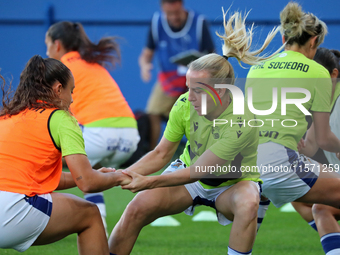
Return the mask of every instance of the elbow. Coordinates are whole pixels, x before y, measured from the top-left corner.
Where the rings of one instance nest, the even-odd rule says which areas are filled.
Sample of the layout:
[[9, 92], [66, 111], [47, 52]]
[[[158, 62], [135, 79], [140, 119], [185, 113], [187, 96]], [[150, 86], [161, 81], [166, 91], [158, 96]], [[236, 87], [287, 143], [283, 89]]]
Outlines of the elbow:
[[78, 188], [83, 192], [86, 193], [96, 192], [97, 187], [95, 187], [90, 181], [84, 182], [86, 181], [82, 181], [77, 183]]
[[162, 149], [157, 146], [156, 146], [155, 150], [154, 148], [155, 157], [161, 158], [163, 160], [170, 160], [172, 156], [170, 152], [166, 150]]
[[321, 148], [323, 150], [327, 150], [328, 148], [329, 141], [328, 143], [327, 139], [323, 138], [318, 138], [320, 139], [316, 139], [318, 140], [316, 141], [319, 148]]
[[93, 190], [90, 186], [86, 185], [82, 185], [81, 188], [79, 185], [78, 188], [84, 193], [89, 193], [93, 192]]

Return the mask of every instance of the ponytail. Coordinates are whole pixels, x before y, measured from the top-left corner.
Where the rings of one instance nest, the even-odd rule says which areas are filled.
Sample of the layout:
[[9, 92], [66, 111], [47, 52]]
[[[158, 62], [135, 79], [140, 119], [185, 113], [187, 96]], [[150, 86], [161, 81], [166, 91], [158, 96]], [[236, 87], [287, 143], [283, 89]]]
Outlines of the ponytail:
[[225, 13], [222, 7], [223, 16], [224, 34], [215, 33], [223, 40], [222, 52], [223, 50], [223, 56], [213, 53], [204, 56], [190, 63], [189, 68], [192, 70], [199, 71], [204, 70], [210, 73], [210, 78], [226, 79], [225, 78], [231, 79], [231, 84], [234, 84], [234, 72], [233, 68], [228, 60], [229, 57], [235, 57], [239, 62], [242, 67], [241, 62], [251, 65], [255, 65], [261, 63], [262, 61], [272, 57], [282, 50], [284, 46], [283, 46], [274, 53], [268, 56], [264, 55], [259, 56], [258, 54], [262, 53], [267, 47], [279, 30], [278, 28], [272, 30], [268, 35], [264, 43], [260, 49], [254, 51], [250, 51], [253, 33], [253, 26], [247, 31], [245, 26], [246, 14], [244, 18], [239, 12], [235, 12], [226, 22], [226, 11]]
[[14, 94], [13, 98], [9, 101], [9, 95], [10, 91], [5, 91], [4, 84], [2, 87], [3, 95], [6, 95], [5, 102], [3, 98], [3, 108], [0, 114], [0, 116], [7, 115], [15, 115], [26, 109], [39, 108], [56, 108], [65, 110], [60, 100], [53, 90], [53, 86], [56, 81], [60, 82], [65, 89], [68, 82], [72, 76], [71, 71], [59, 61], [51, 58], [45, 59], [38, 55], [35, 55], [29, 60], [20, 76], [20, 81], [17, 89]]
[[282, 32], [284, 36], [286, 43], [289, 45], [296, 43], [300, 46], [303, 46], [312, 36], [317, 36], [316, 44], [317, 48], [324, 40], [324, 38], [327, 33], [327, 27], [325, 23], [317, 18], [314, 14], [308, 13], [303, 12], [301, 6], [295, 2], [291, 2], [280, 12], [281, 28]]
[[222, 7], [223, 17], [223, 21], [224, 29], [225, 33], [223, 35], [216, 33], [224, 42], [222, 47], [223, 55], [230, 57], [234, 57], [238, 60], [241, 66], [241, 62], [251, 65], [256, 65], [280, 52], [283, 48], [283, 46], [275, 52], [269, 56], [265, 55], [259, 56], [267, 47], [275, 36], [279, 32], [279, 28], [274, 28], [267, 36], [262, 46], [258, 49], [254, 51], [250, 51], [251, 46], [253, 37], [253, 30], [254, 24], [252, 24], [251, 28], [247, 30], [245, 24], [246, 19], [249, 13], [249, 11], [243, 18], [240, 12], [236, 12], [226, 21], [227, 12], [224, 12]]
[[53, 25], [48, 29], [47, 34], [53, 42], [56, 40], [60, 40], [63, 46], [67, 52], [74, 51], [78, 51], [82, 59], [89, 63], [97, 63], [103, 66], [110, 63], [113, 67], [120, 63], [121, 58], [119, 45], [117, 42], [117, 37], [104, 37], [96, 44], [91, 41], [88, 37], [81, 23], [75, 23], [66, 21], [62, 21], [57, 23]]

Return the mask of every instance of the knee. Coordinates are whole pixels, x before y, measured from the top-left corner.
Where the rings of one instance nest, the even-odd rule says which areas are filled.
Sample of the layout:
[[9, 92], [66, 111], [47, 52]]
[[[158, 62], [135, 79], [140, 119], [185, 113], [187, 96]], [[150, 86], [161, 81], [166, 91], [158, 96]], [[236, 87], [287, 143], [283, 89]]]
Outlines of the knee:
[[101, 218], [100, 212], [98, 206], [94, 203], [87, 201], [86, 200], [86, 205], [84, 206], [86, 206], [85, 210], [82, 211], [86, 213], [85, 214], [90, 218], [93, 218], [97, 216], [100, 218]]
[[235, 209], [236, 215], [234, 216], [238, 216], [242, 217], [242, 219], [246, 220], [251, 221], [257, 218], [257, 213], [259, 206], [259, 197], [255, 195], [249, 195], [237, 201], [235, 201]]
[[331, 215], [331, 213], [328, 206], [320, 204], [314, 204], [312, 208], [313, 218], [315, 219], [319, 217], [322, 217]]
[[152, 208], [154, 207], [148, 203], [146, 203], [137, 198], [131, 201], [126, 208], [123, 215], [125, 221], [126, 219], [128, 223], [129, 222], [142, 222], [148, 219], [152, 212], [156, 210], [156, 208]]

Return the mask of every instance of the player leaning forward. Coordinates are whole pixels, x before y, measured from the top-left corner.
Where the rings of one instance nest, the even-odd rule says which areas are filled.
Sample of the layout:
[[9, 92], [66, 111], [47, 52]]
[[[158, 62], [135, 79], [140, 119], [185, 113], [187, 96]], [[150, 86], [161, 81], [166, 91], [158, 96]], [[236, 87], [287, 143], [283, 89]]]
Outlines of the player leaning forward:
[[[224, 40], [223, 52], [224, 56], [209, 54], [191, 63], [186, 76], [189, 92], [181, 96], [172, 108], [167, 126], [162, 139], [156, 148], [139, 161], [124, 171], [133, 177], [132, 184], [124, 187], [135, 191], [150, 189], [139, 193], [128, 206], [112, 232], [109, 243], [111, 252], [121, 255], [130, 253], [141, 229], [146, 225], [159, 217], [184, 211], [191, 216], [194, 212], [195, 205], [206, 205], [215, 208], [217, 212], [219, 223], [226, 225], [233, 220], [229, 243], [228, 254], [251, 254], [256, 233], [257, 211], [259, 200], [260, 183], [259, 174], [256, 169], [252, 171], [225, 174], [217, 177], [198, 170], [213, 166], [233, 166], [239, 169], [243, 167], [256, 165], [258, 138], [258, 128], [249, 126], [228, 124], [217, 127], [212, 126], [214, 119], [226, 119], [231, 120], [235, 123], [247, 119], [254, 119], [253, 115], [246, 109], [244, 115], [233, 115], [233, 98], [226, 88], [214, 88], [216, 83], [223, 83], [234, 84], [234, 71], [227, 57], [235, 57], [239, 60], [249, 64], [259, 63], [263, 58], [254, 56], [256, 54], [248, 51], [248, 44], [251, 39], [244, 29], [234, 30], [232, 25], [235, 21], [235, 26], [244, 28], [245, 24], [239, 13], [235, 13], [225, 25], [225, 35], [219, 37]], [[172, 157], [178, 146], [183, 135], [187, 137], [189, 141], [182, 155], [166, 169], [161, 176], [144, 176], [157, 171], [166, 165]], [[269, 35], [265, 43], [257, 53], [262, 52], [278, 30]], [[202, 98], [206, 98], [206, 115], [202, 115]], [[214, 99], [207, 95], [206, 91], [214, 92]], [[197, 169], [195, 177], [190, 175]]]
[[[2, 88], [4, 95], [3, 106], [0, 112], [0, 228], [0, 248], [12, 248], [22, 252], [32, 245], [39, 245], [48, 244], [59, 240], [73, 233], [78, 233], [78, 250], [81, 255], [89, 254], [104, 255], [109, 254], [107, 241], [99, 210], [91, 203], [70, 194], [52, 192], [57, 189], [65, 189], [77, 186], [83, 191], [88, 192], [102, 191], [129, 181], [124, 174], [115, 172], [111, 169], [103, 168], [98, 171], [93, 170], [86, 155], [83, 137], [76, 120], [69, 111], [69, 107], [72, 102], [72, 92], [74, 88], [74, 79], [70, 70], [58, 60], [52, 59], [43, 59], [39, 56], [34, 56], [27, 64], [20, 77], [20, 82], [12, 99], [7, 103], [9, 90], [5, 91], [3, 83]], [[62, 156], [64, 157], [71, 172], [62, 172]]]
[[[260, 65], [252, 67], [247, 77], [246, 97], [251, 97], [255, 109], [267, 110], [267, 114], [256, 116], [265, 124], [260, 127], [260, 144], [258, 148], [258, 164], [263, 182], [263, 195], [269, 198], [277, 208], [286, 203], [294, 201], [300, 202], [324, 204], [340, 208], [340, 176], [315, 161], [297, 153], [297, 145], [307, 129], [307, 123], [305, 119], [305, 114], [312, 113], [316, 141], [319, 147], [330, 152], [340, 152], [340, 141], [330, 129], [329, 122], [331, 101], [332, 83], [329, 72], [322, 66], [313, 60], [318, 46], [322, 43], [327, 30], [326, 24], [312, 14], [303, 12], [297, 3], [289, 3], [280, 14], [283, 33], [283, 41], [285, 45], [285, 51]], [[321, 239], [326, 254], [337, 254], [328, 252], [334, 248], [333, 242], [340, 244], [340, 236], [325, 236]], [[277, 98], [277, 109], [269, 113], [272, 106], [272, 93], [282, 93]], [[286, 108], [280, 107], [286, 104], [282, 101], [285, 95], [290, 101]], [[252, 88], [252, 94], [249, 92], [248, 88]], [[276, 120], [271, 122], [266, 119]]]

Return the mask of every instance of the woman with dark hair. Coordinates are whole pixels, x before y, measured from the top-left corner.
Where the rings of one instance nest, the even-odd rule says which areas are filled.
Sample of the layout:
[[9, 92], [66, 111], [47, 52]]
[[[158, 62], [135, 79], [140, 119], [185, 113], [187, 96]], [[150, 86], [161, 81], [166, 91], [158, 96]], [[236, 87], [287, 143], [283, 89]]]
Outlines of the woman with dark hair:
[[[57, 241], [73, 233], [77, 233], [79, 254], [109, 254], [108, 246], [102, 221], [97, 207], [90, 203], [73, 195], [52, 192], [57, 189], [65, 189], [77, 186], [84, 192], [99, 192], [130, 181], [126, 176], [111, 169], [103, 168], [98, 171], [93, 170], [86, 155], [81, 131], [75, 119], [68, 110], [72, 101], [72, 92], [74, 88], [74, 79], [71, 72], [64, 64], [54, 59], [43, 59], [37, 55], [30, 59], [20, 77], [20, 82], [12, 100], [9, 95], [11, 89], [5, 90], [5, 82], [2, 76], [3, 106], [0, 113], [0, 202], [2, 206], [0, 210], [0, 248], [11, 248], [23, 252], [32, 245], [42, 245]], [[62, 155], [63, 156], [71, 172], [62, 172]]]
[[[86, 34], [83, 27], [80, 23], [75, 23], [63, 21], [51, 26], [47, 31], [45, 40], [47, 47], [47, 55], [64, 63], [72, 72], [75, 80], [74, 101], [71, 106], [71, 110], [81, 126], [85, 142], [85, 149], [92, 166], [96, 169], [102, 166], [107, 166], [117, 168], [126, 161], [127, 161], [136, 149], [139, 141], [139, 136], [137, 128], [137, 123], [129, 106], [122, 94], [117, 84], [105, 68], [106, 64], [114, 66], [120, 62], [120, 54], [119, 47], [114, 37], [104, 37], [96, 44], [91, 41]], [[101, 213], [105, 227], [106, 225], [106, 211], [102, 192], [93, 194], [85, 194], [85, 199], [92, 202], [96, 203]]]

